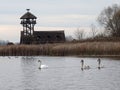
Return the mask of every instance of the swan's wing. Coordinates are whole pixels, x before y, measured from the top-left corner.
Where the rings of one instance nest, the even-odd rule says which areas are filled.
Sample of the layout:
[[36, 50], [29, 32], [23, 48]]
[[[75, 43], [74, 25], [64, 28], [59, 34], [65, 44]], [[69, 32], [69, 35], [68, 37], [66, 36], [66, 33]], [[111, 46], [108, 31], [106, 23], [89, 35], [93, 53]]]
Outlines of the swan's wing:
[[90, 66], [86, 65], [85, 67], [84, 65], [84, 69], [90, 69]]
[[41, 68], [48, 68], [48, 66], [46, 65], [41, 65]]
[[101, 68], [104, 68], [104, 65], [101, 65]]

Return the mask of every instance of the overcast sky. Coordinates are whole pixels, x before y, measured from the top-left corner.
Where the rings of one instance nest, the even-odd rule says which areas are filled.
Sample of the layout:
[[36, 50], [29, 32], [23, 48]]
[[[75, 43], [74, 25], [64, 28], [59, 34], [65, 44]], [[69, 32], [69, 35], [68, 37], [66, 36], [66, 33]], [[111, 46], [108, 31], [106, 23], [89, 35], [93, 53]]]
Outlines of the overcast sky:
[[88, 30], [91, 24], [96, 24], [96, 21], [97, 17], [104, 8], [110, 6], [114, 4], [120, 4], [120, 0], [0, 0], [0, 39], [7, 40], [15, 42], [19, 42], [20, 38], [20, 31], [22, 30], [22, 26], [20, 24], [20, 18], [25, 12], [26, 14], [26, 9], [29, 8], [31, 13], [33, 13], [37, 18], [37, 22], [35, 30], [39, 31], [42, 30], [65, 30], [65, 34], [68, 35], [73, 35], [74, 30], [79, 27], [80, 28], [86, 30]]

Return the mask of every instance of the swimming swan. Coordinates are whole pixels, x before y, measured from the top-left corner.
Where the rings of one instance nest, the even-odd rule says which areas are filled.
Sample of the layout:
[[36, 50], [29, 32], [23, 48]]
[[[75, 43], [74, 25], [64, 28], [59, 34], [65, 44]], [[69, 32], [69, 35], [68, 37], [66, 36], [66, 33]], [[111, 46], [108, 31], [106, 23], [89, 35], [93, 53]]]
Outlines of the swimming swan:
[[45, 69], [49, 67], [46, 65], [42, 65], [42, 61], [40, 60], [37, 61], [40, 63], [39, 69]]
[[86, 69], [90, 69], [90, 66], [86, 65], [84, 65], [84, 60], [81, 60], [81, 70]]
[[98, 63], [98, 69], [103, 68], [104, 68], [104, 65], [101, 65], [101, 59], [99, 57], [97, 61]]

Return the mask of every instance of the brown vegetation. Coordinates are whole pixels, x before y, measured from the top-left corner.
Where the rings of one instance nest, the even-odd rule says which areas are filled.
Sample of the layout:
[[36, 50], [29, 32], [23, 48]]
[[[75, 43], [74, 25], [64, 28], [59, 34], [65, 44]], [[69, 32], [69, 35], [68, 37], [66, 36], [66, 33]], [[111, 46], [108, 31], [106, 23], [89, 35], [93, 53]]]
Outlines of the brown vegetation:
[[60, 56], [69, 56], [73, 55], [71, 56], [78, 55], [120, 55], [120, 42], [85, 42], [81, 43], [66, 43], [52, 44], [36, 45], [16, 45], [4, 46], [0, 46], [0, 55], [3, 56], [34, 56], [43, 55]]

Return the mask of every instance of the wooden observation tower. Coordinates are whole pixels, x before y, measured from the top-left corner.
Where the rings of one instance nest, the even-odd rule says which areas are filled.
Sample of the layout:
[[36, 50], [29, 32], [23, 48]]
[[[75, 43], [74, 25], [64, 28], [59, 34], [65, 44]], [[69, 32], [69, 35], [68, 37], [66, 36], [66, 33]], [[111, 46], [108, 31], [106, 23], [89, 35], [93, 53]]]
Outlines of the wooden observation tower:
[[29, 35], [33, 35], [34, 30], [34, 26], [36, 23], [36, 19], [38, 18], [29, 12], [30, 9], [27, 9], [27, 13], [24, 14], [20, 19], [21, 19], [21, 23], [23, 27], [23, 31], [24, 35], [28, 36]]
[[31, 44], [32, 38], [33, 40], [34, 26], [35, 26], [37, 17], [33, 15], [33, 14], [29, 12], [30, 9], [26, 9], [27, 11], [20, 19], [21, 19], [21, 23], [23, 27], [23, 31], [21, 33], [21, 38], [20, 43], [23, 44]]

